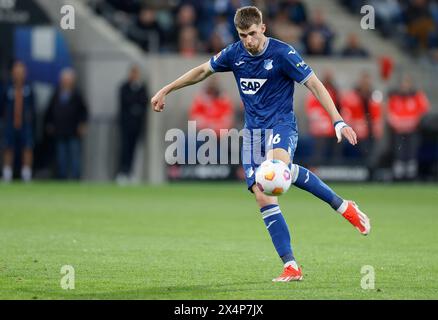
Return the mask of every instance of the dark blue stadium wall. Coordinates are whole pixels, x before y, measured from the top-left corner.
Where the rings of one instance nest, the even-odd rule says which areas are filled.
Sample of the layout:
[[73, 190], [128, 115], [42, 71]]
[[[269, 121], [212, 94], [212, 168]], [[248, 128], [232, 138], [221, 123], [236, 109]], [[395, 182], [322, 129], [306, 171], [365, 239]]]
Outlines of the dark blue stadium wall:
[[20, 27], [15, 30], [14, 43], [14, 57], [24, 62], [28, 68], [29, 81], [34, 82], [41, 82], [54, 85], [57, 83], [60, 71], [64, 68], [72, 65], [71, 57], [66, 43], [61, 34], [55, 28], [49, 27]]

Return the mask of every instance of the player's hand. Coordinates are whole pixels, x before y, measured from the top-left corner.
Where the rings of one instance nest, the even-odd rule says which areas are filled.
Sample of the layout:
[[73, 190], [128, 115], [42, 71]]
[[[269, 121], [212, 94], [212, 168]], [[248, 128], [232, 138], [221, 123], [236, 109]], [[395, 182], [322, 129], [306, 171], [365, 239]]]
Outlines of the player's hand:
[[355, 145], [357, 144], [357, 136], [354, 130], [343, 121], [339, 121], [335, 123], [335, 131], [336, 135], [338, 144], [342, 141], [342, 137], [346, 138], [350, 144]]
[[162, 112], [164, 108], [165, 104], [165, 93], [160, 90], [160, 91], [157, 92], [154, 97], [153, 96], [151, 100], [151, 104], [152, 106], [154, 111], [158, 112]]
[[[348, 126], [343, 128], [342, 127], [341, 132], [342, 136], [346, 138], [350, 144], [355, 145], [357, 144], [357, 136], [355, 132], [351, 127]], [[340, 143], [342, 139], [343, 138], [339, 139], [338, 138], [338, 143]]]

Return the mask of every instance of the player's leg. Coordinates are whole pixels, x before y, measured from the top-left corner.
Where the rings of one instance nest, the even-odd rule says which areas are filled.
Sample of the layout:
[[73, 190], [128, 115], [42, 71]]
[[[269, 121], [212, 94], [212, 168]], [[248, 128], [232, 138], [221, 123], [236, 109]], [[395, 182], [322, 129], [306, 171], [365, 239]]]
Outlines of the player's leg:
[[[282, 214], [279, 206], [277, 197], [268, 196], [259, 190], [255, 183], [255, 171], [261, 162], [261, 158], [254, 162], [254, 156], [252, 151], [253, 147], [253, 141], [250, 133], [247, 132], [243, 137], [242, 156], [242, 163], [244, 168], [246, 181], [249, 190], [255, 195], [255, 199], [258, 205], [266, 227], [276, 250], [279, 256], [285, 264], [285, 270], [288, 269], [288, 274], [283, 273], [281, 277], [274, 279], [274, 281], [283, 281], [300, 280], [302, 277], [301, 271], [296, 264], [292, 249], [290, 235], [288, 227]], [[296, 268], [292, 270], [291, 264]]]
[[332, 208], [336, 210], [340, 208], [343, 203], [343, 200], [321, 180], [309, 170], [305, 168], [292, 163], [291, 159], [296, 148], [297, 138], [296, 134], [294, 134], [288, 139], [289, 134], [287, 128], [278, 128], [274, 128], [273, 135], [279, 138], [273, 143], [272, 148], [268, 151], [267, 156], [268, 159], [276, 159], [282, 161], [291, 168], [292, 179], [292, 183], [296, 186], [311, 193], [332, 206]]
[[21, 139], [23, 147], [22, 154], [22, 164], [21, 177], [24, 182], [30, 182], [32, 178], [33, 155], [33, 136], [32, 129], [27, 126], [21, 129]]
[[290, 241], [290, 235], [289, 230], [280, 210], [277, 197], [272, 196], [268, 196], [261, 192], [258, 187], [254, 184], [251, 188], [261, 212], [263, 220], [270, 235], [275, 248], [279, 256], [283, 261], [285, 263], [294, 260], [294, 258]]
[[13, 168], [14, 154], [13, 149], [9, 148], [4, 151], [3, 160], [3, 181], [5, 182], [9, 182], [12, 180], [13, 176]]
[[25, 182], [30, 182], [32, 178], [32, 173], [33, 155], [33, 151], [31, 148], [25, 147], [22, 152], [23, 158], [23, 163], [21, 173], [22, 180]]
[[311, 193], [328, 204], [350, 222], [354, 227], [358, 229], [361, 234], [367, 235], [371, 229], [369, 218], [363, 212], [359, 210], [358, 206], [352, 201], [345, 200], [338, 196], [333, 190], [314, 174], [309, 170], [292, 162], [298, 139], [296, 131], [292, 130], [287, 126], [281, 125], [274, 128], [273, 134], [274, 138], [269, 140], [273, 142], [268, 147], [267, 158], [281, 160], [291, 167], [292, 183], [299, 188]]
[[68, 175], [68, 154], [66, 138], [58, 137], [56, 137], [56, 151], [57, 173], [57, 177], [60, 179], [67, 179]]
[[272, 281], [285, 282], [295, 280], [302, 280], [302, 273], [295, 260], [291, 244], [291, 239], [289, 229], [279, 206], [277, 197], [268, 196], [261, 192], [257, 186], [254, 183], [251, 188], [254, 194], [265, 224], [278, 255], [282, 260], [284, 264], [284, 272]]
[[[257, 186], [254, 186], [254, 191], [267, 227], [271, 224], [273, 225], [268, 229], [275, 245], [273, 233], [277, 231], [271, 228], [279, 221], [281, 222], [277, 226], [284, 236], [288, 235], [283, 241], [286, 249], [286, 242], [290, 249], [289, 251], [284, 250], [284, 252], [276, 248], [279, 255], [282, 259], [284, 264], [284, 269], [281, 275], [274, 279], [275, 282], [286, 282], [294, 280], [301, 280], [303, 277], [301, 268], [296, 263], [290, 243], [290, 236], [288, 227], [278, 205], [272, 209], [269, 206], [267, 211], [263, 212], [264, 209], [261, 206], [269, 197], [259, 190]], [[268, 137], [266, 147], [266, 158], [279, 160], [283, 162], [288, 166], [291, 162], [291, 155], [295, 149], [291, 145], [293, 140], [291, 137], [296, 131], [287, 125], [279, 125], [274, 128], [270, 137]], [[268, 216], [265, 212], [278, 209], [280, 220], [275, 216]], [[273, 198], [277, 201], [276, 197]]]
[[69, 139], [68, 145], [68, 149], [70, 156], [70, 161], [71, 167], [70, 165], [72, 179], [79, 180], [81, 176], [81, 142], [79, 138], [75, 137]]
[[370, 232], [371, 227], [369, 218], [363, 213], [353, 201], [345, 200], [339, 196], [327, 185], [318, 177], [309, 170], [296, 164], [291, 164], [292, 179], [292, 183], [299, 188], [311, 193], [328, 204], [337, 212], [343, 215], [361, 234], [366, 235]]
[[7, 183], [11, 182], [13, 178], [13, 170], [14, 156], [15, 144], [16, 146], [15, 139], [15, 131], [12, 127], [7, 126], [5, 130], [5, 149], [3, 155], [3, 168], [2, 172], [3, 176], [3, 181]]

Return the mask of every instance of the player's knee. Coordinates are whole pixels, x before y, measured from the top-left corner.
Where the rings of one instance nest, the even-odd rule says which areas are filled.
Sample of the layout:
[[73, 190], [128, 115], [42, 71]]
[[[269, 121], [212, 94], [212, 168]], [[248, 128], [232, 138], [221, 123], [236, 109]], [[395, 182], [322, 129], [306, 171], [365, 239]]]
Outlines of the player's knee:
[[289, 165], [291, 161], [290, 162], [290, 157], [289, 153], [285, 150], [281, 148], [277, 148], [270, 150], [267, 155], [267, 158], [270, 159], [275, 159], [279, 160], [283, 162], [287, 165]]
[[265, 195], [264, 193], [260, 191], [256, 185], [254, 185], [252, 189], [254, 193], [256, 201], [259, 207], [262, 208], [268, 205], [277, 204], [278, 204], [278, 200], [277, 197], [269, 196]]

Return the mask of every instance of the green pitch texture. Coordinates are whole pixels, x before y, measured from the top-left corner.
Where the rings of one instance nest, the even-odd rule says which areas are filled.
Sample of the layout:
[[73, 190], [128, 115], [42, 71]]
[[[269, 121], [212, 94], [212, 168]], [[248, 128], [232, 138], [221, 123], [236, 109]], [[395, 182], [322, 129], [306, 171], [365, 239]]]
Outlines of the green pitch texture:
[[[304, 281], [291, 283], [271, 283], [272, 278], [282, 272], [282, 265], [275, 251], [252, 196], [246, 190], [244, 183], [230, 184], [172, 184], [158, 187], [148, 186], [122, 188], [114, 185], [35, 183], [28, 185], [16, 184], [0, 186], [0, 299], [438, 299], [438, 185], [332, 185], [338, 194], [348, 199], [354, 199], [372, 220], [372, 231], [368, 237], [362, 236], [345, 220], [327, 205], [303, 191], [293, 187], [281, 200], [281, 208], [290, 227], [295, 254], [304, 271]], [[62, 276], [60, 272], [63, 265], [72, 265], [75, 270], [75, 290], [63, 290], [60, 285]], [[371, 265], [375, 272], [375, 290], [361, 289], [361, 267]]]

